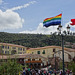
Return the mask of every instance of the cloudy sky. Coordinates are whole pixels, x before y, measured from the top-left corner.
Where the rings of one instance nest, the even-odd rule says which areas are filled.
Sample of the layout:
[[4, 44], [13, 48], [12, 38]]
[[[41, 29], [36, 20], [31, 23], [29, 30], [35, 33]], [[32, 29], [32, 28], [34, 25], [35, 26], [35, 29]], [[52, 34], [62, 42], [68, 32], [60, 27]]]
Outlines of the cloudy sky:
[[[50, 32], [54, 32], [57, 31], [57, 26], [51, 26], [47, 28], [43, 27], [43, 20], [46, 18], [52, 17], [57, 15], [61, 13], [62, 13], [62, 20], [63, 30], [65, 29], [68, 24], [69, 24], [71, 19], [75, 19], [75, 0], [0, 0], [0, 32], [18, 33], [33, 33], [38, 34], [36, 33], [50, 34]], [[71, 30], [71, 31], [75, 32], [75, 26], [71, 26], [70, 24]]]

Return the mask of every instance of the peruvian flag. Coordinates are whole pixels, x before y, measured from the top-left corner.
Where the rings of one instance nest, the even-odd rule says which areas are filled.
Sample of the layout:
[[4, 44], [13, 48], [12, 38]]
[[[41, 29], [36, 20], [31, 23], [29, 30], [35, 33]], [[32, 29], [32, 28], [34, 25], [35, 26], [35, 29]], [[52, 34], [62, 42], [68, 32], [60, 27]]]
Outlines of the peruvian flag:
[[71, 26], [75, 25], [75, 19], [71, 19], [72, 24], [71, 22], [70, 25], [73, 25]]

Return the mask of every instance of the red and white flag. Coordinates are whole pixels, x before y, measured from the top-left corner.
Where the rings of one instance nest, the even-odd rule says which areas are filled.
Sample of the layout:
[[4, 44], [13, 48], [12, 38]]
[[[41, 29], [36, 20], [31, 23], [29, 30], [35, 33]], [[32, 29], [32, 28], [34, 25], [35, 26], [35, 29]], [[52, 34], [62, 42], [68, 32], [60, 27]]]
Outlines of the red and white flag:
[[71, 19], [72, 24], [71, 22], [70, 25], [73, 25], [71, 26], [75, 25], [75, 19]]

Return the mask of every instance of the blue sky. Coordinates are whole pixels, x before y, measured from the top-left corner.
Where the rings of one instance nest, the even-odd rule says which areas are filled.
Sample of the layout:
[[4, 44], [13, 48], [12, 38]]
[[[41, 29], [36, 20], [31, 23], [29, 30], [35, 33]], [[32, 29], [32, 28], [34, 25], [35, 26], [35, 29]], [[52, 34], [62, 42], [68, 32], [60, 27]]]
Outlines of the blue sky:
[[[0, 0], [0, 18], [1, 16], [0, 21], [0, 32], [18, 33], [33, 33], [38, 34], [36, 33], [50, 34], [50, 32], [55, 32], [57, 30], [57, 26], [53, 27], [52, 26], [47, 28], [43, 27], [43, 24], [42, 23], [45, 18], [47, 18], [55, 16], [61, 13], [62, 13], [62, 19], [63, 31], [70, 22], [70, 20], [75, 18], [75, 0]], [[71, 26], [71, 31], [75, 32], [75, 26]]]

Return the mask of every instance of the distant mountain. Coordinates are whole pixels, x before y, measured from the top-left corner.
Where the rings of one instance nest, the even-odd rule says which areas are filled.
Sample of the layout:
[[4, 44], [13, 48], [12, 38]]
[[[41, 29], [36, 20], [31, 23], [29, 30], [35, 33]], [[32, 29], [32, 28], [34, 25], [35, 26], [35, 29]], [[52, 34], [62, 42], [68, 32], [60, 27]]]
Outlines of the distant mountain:
[[[33, 47], [31, 48], [40, 47], [53, 45], [57, 45], [60, 46], [61, 44], [61, 36], [60, 35], [56, 35], [54, 34], [50, 35], [36, 34], [26, 34], [16, 33], [12, 33], [0, 32], [0, 42], [7, 43], [9, 43], [21, 45], [28, 47]], [[64, 43], [67, 42], [75, 43], [75, 36], [71, 35], [69, 36], [65, 35], [67, 36], [64, 36]]]

